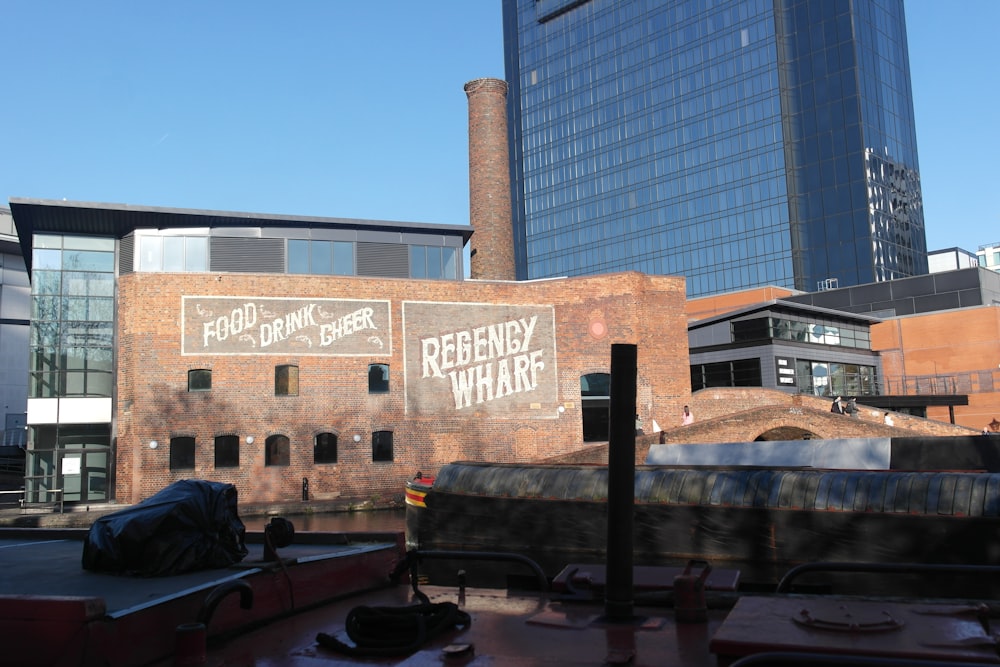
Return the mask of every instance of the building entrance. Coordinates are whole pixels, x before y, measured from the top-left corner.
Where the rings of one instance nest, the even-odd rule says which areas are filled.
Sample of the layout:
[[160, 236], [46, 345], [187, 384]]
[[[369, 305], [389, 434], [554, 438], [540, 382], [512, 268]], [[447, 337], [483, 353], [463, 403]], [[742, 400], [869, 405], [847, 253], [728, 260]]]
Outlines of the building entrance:
[[89, 503], [104, 502], [109, 499], [110, 439], [110, 424], [93, 424], [89, 425], [43, 425], [30, 427], [25, 472], [25, 505], [56, 502], [77, 503]]

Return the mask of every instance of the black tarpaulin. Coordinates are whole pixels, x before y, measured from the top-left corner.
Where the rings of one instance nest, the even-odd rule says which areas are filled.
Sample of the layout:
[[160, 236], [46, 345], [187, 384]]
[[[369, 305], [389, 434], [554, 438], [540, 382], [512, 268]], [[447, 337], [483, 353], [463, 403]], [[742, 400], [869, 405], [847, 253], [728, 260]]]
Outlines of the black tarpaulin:
[[133, 506], [97, 519], [90, 528], [83, 552], [82, 563], [86, 570], [147, 576], [163, 576], [204, 569], [227, 567], [241, 561], [248, 553], [245, 543], [245, 526], [238, 516], [236, 487], [231, 484], [198, 480], [183, 480], [174, 483], [147, 499]]

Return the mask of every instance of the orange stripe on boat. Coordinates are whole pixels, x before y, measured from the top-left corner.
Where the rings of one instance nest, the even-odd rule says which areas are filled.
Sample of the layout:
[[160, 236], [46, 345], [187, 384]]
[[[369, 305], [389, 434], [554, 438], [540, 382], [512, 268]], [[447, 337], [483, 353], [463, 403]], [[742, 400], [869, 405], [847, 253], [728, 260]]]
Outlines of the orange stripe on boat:
[[418, 491], [407, 489], [405, 493], [405, 502], [408, 504], [420, 507], [426, 507], [425, 501], [426, 491]]

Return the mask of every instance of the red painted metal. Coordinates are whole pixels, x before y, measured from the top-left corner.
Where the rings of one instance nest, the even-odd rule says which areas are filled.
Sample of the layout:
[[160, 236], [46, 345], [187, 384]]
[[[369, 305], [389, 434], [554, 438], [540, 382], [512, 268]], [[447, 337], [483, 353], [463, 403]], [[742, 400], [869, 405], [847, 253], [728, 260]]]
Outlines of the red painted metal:
[[[259, 560], [261, 545], [251, 546], [258, 559], [229, 568], [169, 577], [141, 578], [84, 572], [79, 567], [82, 543], [71, 540], [43, 540], [34, 545], [23, 539], [4, 550], [5, 555], [19, 552], [37, 559], [48, 559], [45, 579], [38, 576], [34, 560], [4, 561], [3, 583], [8, 590], [30, 590], [35, 592], [0, 596], [0, 635], [3, 639], [0, 663], [28, 667], [129, 667], [173, 659], [179, 643], [183, 660], [198, 660], [197, 637], [179, 637], [178, 627], [195, 621], [204, 611], [205, 601], [213, 590], [236, 581], [247, 582], [254, 592], [251, 609], [241, 608], [239, 595], [222, 597], [206, 621], [202, 643], [335, 599], [389, 586], [389, 575], [404, 557], [402, 533], [394, 535], [395, 541], [349, 544], [344, 535], [332, 536], [330, 545], [296, 545], [287, 549], [285, 559], [269, 563]], [[73, 597], [52, 595], [55, 589], [88, 591], [90, 595]]]
[[742, 596], [712, 639], [710, 649], [719, 656], [719, 665], [726, 665], [742, 656], [769, 651], [797, 651], [838, 655], [862, 655], [878, 657], [1000, 664], [995, 642], [978, 617], [977, 607], [925, 602], [907, 603], [891, 600], [860, 600], [855, 598]]
[[[706, 581], [712, 569], [710, 564], [706, 561], [691, 560], [681, 575], [675, 576], [674, 585], [675, 612], [678, 622], [695, 623], [707, 622]], [[693, 571], [697, 567], [701, 568], [698, 572]]]

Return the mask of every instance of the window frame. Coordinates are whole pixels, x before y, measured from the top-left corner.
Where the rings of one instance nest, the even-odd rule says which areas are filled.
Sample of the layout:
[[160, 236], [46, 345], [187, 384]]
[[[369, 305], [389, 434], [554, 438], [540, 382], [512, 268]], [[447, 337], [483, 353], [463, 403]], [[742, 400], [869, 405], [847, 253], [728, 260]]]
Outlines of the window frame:
[[274, 396], [299, 396], [299, 366], [296, 364], [281, 364], [274, 367]]
[[240, 467], [240, 440], [239, 436], [232, 434], [219, 435], [215, 437], [213, 442], [214, 456], [214, 467], [217, 469], [231, 469]]
[[[325, 465], [338, 463], [338, 449], [339, 439], [336, 433], [329, 432], [323, 432], [315, 435], [313, 439], [313, 463], [317, 465]], [[332, 440], [332, 442], [321, 443], [320, 439]], [[320, 452], [325, 452], [326, 456], [320, 456]], [[332, 449], [332, 457], [328, 455]]]
[[[211, 391], [212, 385], [212, 369], [198, 368], [200, 369], [188, 369], [187, 392], [204, 392]], [[203, 381], [207, 376], [207, 386], [202, 387], [196, 386], [199, 376]]]
[[196, 462], [196, 438], [192, 436], [174, 436], [170, 438], [169, 447], [169, 470], [194, 470]]
[[[390, 392], [390, 368], [389, 364], [377, 363], [370, 363], [368, 369], [368, 394], [385, 394]], [[375, 379], [375, 370], [381, 370], [383, 379]]]
[[285, 467], [290, 466], [290, 458], [291, 450], [289, 437], [279, 433], [270, 435], [265, 440], [265, 467]]
[[372, 431], [372, 462], [394, 462], [394, 452], [393, 431], [389, 430]]

